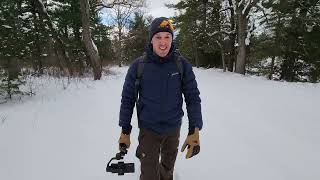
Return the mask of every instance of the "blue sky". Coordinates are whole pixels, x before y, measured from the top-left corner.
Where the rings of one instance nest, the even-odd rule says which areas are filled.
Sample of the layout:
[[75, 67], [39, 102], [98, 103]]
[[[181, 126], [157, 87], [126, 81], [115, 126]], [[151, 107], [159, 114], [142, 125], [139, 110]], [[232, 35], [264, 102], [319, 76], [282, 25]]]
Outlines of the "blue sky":
[[[146, 2], [147, 8], [145, 9], [146, 13], [146, 14], [151, 15], [154, 17], [158, 17], [162, 16], [169, 17], [174, 15], [174, 9], [167, 9], [169, 8], [165, 7], [165, 4], [176, 3], [180, 1], [178, 0], [146, 0]], [[107, 12], [107, 10], [104, 10], [102, 17], [103, 17], [103, 22], [107, 24], [111, 24], [109, 23], [108, 22], [109, 17], [110, 18]]]

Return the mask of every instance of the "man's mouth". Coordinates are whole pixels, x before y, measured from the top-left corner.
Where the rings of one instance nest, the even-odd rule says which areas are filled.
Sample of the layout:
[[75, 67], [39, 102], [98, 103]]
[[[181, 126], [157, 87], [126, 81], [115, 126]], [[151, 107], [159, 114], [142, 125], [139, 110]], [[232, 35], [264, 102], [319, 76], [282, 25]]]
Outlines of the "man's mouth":
[[166, 50], [168, 48], [165, 46], [160, 46], [159, 49], [162, 50]]

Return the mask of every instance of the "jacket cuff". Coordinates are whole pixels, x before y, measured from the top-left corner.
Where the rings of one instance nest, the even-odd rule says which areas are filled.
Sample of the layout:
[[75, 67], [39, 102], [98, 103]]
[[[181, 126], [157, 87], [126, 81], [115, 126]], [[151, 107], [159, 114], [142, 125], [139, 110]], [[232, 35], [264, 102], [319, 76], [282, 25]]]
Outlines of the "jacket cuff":
[[188, 135], [194, 134], [195, 130], [195, 127], [189, 127]]
[[131, 133], [132, 127], [131, 125], [127, 126], [122, 126], [122, 133], [126, 135], [129, 135]]

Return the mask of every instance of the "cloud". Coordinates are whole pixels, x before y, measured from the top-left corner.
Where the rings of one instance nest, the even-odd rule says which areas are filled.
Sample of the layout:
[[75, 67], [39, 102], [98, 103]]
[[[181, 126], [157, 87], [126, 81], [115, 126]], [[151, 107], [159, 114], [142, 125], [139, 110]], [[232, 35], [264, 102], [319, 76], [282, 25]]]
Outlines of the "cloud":
[[175, 4], [179, 2], [179, 0], [147, 0], [147, 14], [149, 14], [153, 16], [154, 17], [159, 17], [163, 16], [166, 17], [170, 17], [174, 15], [174, 9], [170, 9], [166, 7], [165, 8], [165, 4], [171, 4], [171, 3]]

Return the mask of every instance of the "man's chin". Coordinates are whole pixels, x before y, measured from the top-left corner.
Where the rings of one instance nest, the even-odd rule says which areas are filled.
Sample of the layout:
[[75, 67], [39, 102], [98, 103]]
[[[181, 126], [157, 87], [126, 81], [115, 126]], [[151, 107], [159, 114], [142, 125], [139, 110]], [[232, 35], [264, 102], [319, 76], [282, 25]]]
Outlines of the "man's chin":
[[159, 54], [160, 57], [164, 57], [169, 53], [165, 52], [162, 52], [160, 53]]

